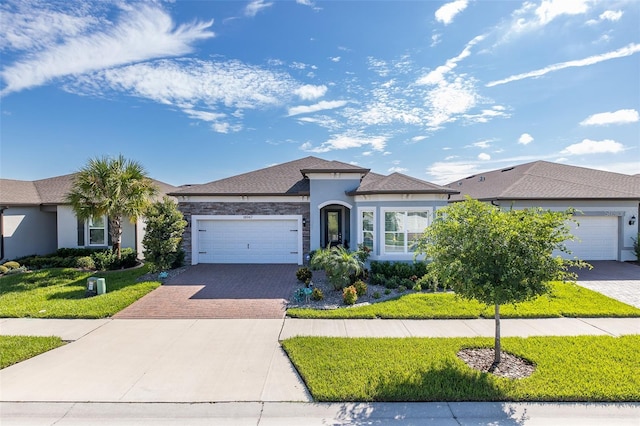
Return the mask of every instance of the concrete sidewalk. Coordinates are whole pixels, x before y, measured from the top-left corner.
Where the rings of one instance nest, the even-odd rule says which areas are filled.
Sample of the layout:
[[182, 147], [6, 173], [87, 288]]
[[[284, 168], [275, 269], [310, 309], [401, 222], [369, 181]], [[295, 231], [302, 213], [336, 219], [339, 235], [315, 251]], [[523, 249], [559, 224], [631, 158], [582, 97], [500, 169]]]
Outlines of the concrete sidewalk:
[[132, 403], [106, 404], [84, 403], [0, 403], [3, 426], [26, 426], [105, 425], [245, 425], [249, 426], [348, 425], [418, 425], [433, 424], [446, 426], [473, 425], [553, 425], [560, 424], [564, 426], [607, 425], [637, 425], [640, 412], [640, 404], [541, 403], [480, 403], [468, 402], [438, 403], [279, 403], [234, 403], [196, 404], [140, 404]]

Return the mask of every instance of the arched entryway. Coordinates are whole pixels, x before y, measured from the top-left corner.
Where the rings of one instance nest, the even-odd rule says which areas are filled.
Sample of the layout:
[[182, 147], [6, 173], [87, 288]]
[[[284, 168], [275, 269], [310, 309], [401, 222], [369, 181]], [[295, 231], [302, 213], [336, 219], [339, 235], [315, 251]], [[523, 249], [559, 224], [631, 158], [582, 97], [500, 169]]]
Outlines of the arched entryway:
[[336, 246], [340, 245], [348, 249], [351, 244], [350, 214], [351, 210], [349, 206], [341, 204], [329, 204], [324, 206], [320, 210], [320, 244], [323, 248]]

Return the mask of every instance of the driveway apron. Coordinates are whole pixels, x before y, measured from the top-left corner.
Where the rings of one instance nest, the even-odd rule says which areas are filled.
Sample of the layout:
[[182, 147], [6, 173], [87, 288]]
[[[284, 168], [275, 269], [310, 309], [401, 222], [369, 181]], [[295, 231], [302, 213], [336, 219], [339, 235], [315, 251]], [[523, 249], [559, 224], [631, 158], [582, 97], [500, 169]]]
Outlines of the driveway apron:
[[280, 319], [285, 317], [287, 301], [298, 284], [295, 274], [299, 266], [289, 264], [199, 264], [190, 267], [180, 274], [167, 280], [164, 284], [114, 316], [119, 319]]
[[587, 288], [598, 292], [627, 304], [640, 308], [640, 265], [628, 262], [606, 261], [590, 261], [589, 263], [594, 267], [590, 270], [584, 269], [574, 271], [578, 274], [577, 284]]

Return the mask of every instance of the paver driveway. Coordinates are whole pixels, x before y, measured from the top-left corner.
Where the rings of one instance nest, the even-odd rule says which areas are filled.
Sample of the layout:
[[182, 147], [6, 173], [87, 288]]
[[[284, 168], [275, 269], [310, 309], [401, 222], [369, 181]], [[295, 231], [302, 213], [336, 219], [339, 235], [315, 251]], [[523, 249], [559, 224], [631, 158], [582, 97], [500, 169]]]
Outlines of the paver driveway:
[[177, 319], [184, 318], [193, 319], [198, 318], [219, 319], [223, 318], [256, 319], [279, 319], [284, 318], [288, 299], [298, 284], [295, 273], [300, 266], [294, 265], [262, 264], [199, 264], [190, 267], [179, 275], [169, 279], [161, 286], [114, 316], [114, 318], [146, 318], [150, 319], [169, 318]]
[[636, 264], [627, 262], [607, 261], [591, 261], [590, 264], [594, 267], [590, 270], [583, 269], [576, 271], [578, 275], [577, 283], [580, 285], [633, 306], [640, 308], [640, 266]]

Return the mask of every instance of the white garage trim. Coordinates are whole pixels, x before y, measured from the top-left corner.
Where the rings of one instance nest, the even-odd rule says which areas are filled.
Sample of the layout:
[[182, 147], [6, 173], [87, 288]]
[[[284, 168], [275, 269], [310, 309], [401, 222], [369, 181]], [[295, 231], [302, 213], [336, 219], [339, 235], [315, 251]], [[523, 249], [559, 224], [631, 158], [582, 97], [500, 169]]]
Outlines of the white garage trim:
[[192, 264], [205, 263], [284, 263], [303, 264], [302, 215], [193, 215], [191, 231], [192, 241]]

